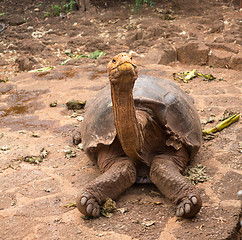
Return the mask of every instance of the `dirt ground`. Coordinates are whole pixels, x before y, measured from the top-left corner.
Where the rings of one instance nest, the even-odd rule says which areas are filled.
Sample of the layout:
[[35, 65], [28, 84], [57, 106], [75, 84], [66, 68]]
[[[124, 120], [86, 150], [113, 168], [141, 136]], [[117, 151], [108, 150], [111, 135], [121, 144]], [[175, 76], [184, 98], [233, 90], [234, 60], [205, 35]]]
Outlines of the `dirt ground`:
[[[238, 199], [237, 192], [242, 189], [242, 168], [241, 159], [242, 147], [241, 120], [216, 134], [214, 139], [204, 142], [192, 165], [201, 164], [206, 167], [206, 171], [209, 181], [197, 184], [203, 200], [203, 206], [199, 214], [193, 219], [181, 219], [174, 216], [175, 207], [159, 193], [154, 185], [134, 185], [117, 200], [117, 209], [110, 218], [103, 217], [85, 220], [75, 207], [66, 205], [74, 202], [80, 188], [99, 175], [99, 170], [86, 156], [83, 151], [72, 144], [72, 135], [85, 115], [83, 111], [68, 110], [65, 103], [72, 99], [87, 101], [108, 83], [106, 68], [108, 61], [116, 54], [122, 51], [132, 51], [139, 67], [139, 73], [172, 80], [193, 97], [200, 117], [203, 122], [212, 117], [216, 120], [203, 126], [205, 128], [215, 126], [225, 111], [241, 112], [242, 60], [242, 15], [237, 1], [191, 1], [187, 0], [167, 1], [160, 1], [152, 8], [146, 6], [136, 13], [132, 12], [131, 1], [116, 1], [109, 6], [102, 0], [96, 7], [89, 6], [87, 12], [75, 11], [54, 16], [50, 13], [53, 2], [60, 5], [62, 1], [47, 1], [1, 0], [0, 5], [0, 22], [7, 27], [0, 35], [0, 206], [0, 239], [118, 239], [122, 240], [147, 239], [173, 240], [178, 239], [220, 239], [241, 239], [239, 220], [241, 213], [241, 203]], [[186, 83], [174, 80], [173, 73], [191, 71], [193, 68], [204, 74], [211, 74], [217, 78], [211, 81], [204, 81], [202, 77], [197, 77]], [[73, 59], [61, 65], [63, 61], [82, 54], [87, 55], [97, 50], [107, 53], [98, 59], [87, 57]], [[28, 72], [43, 67], [55, 67], [51, 70], [39, 72]], [[50, 107], [50, 103], [55, 103], [57, 107]]]

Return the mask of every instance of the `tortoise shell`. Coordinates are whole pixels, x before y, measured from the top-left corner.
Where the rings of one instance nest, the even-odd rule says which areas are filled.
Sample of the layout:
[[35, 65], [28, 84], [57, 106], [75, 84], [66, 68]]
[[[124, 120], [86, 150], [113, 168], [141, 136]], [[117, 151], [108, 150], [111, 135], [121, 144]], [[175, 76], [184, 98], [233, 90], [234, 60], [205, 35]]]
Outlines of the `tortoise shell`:
[[[133, 95], [135, 106], [140, 109], [149, 109], [159, 125], [165, 128], [169, 137], [166, 142], [167, 146], [171, 146], [178, 150], [181, 144], [185, 144], [190, 154], [191, 159], [196, 154], [201, 144], [202, 134], [199, 117], [196, 109], [193, 103], [193, 99], [175, 84], [171, 81], [149, 76], [139, 76], [135, 83], [133, 91]], [[91, 159], [95, 161], [98, 148], [104, 145], [110, 145], [114, 140], [116, 136], [116, 131], [112, 107], [112, 103], [110, 90], [110, 86], [108, 85], [97, 94], [95, 98], [87, 102], [85, 116], [81, 126], [81, 133], [83, 146], [84, 150]]]

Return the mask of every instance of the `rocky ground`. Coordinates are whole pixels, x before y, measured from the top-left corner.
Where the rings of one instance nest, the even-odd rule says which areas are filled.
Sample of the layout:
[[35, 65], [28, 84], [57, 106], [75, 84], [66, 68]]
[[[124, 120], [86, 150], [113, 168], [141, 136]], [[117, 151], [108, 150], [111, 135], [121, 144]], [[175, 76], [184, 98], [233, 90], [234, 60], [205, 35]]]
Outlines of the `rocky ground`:
[[[241, 213], [241, 204], [236, 194], [242, 187], [241, 151], [242, 147], [241, 120], [216, 134], [213, 140], [204, 140], [202, 148], [191, 165], [202, 164], [205, 168], [207, 181], [196, 184], [203, 198], [203, 206], [199, 214], [193, 219], [181, 219], [174, 217], [175, 207], [161, 195], [153, 185], [133, 185], [117, 202], [117, 209], [110, 218], [103, 217], [85, 220], [72, 203], [81, 187], [99, 175], [99, 171], [86, 156], [82, 150], [72, 144], [72, 133], [79, 125], [85, 115], [82, 110], [76, 111], [66, 109], [66, 102], [72, 99], [87, 101], [108, 83], [106, 68], [108, 61], [116, 54], [122, 51], [132, 51], [138, 63], [140, 73], [169, 79], [175, 82], [194, 98], [204, 128], [215, 126], [225, 111], [241, 112], [242, 28], [242, 20], [237, 1], [193, 1], [186, 0], [168, 1], [160, 1], [152, 8], [146, 6], [138, 12], [132, 11], [131, 2], [117, 1], [107, 6], [104, 1], [89, 1], [96, 6], [88, 6], [87, 12], [78, 11], [66, 12], [61, 1], [44, 1], [2, 0], [0, 6], [0, 22], [7, 27], [0, 35], [0, 199], [0, 233], [2, 239], [141, 239], [205, 239], [240, 239], [239, 228], [239, 217]], [[212, 75], [217, 79], [205, 79], [199, 75], [186, 83], [174, 77], [174, 73], [186, 72], [194, 69], [200, 73]], [[107, 54], [97, 59], [92, 59], [98, 55], [89, 55], [99, 49]], [[61, 14], [54, 14], [55, 5], [62, 7]], [[29, 71], [47, 67], [53, 70], [30, 72]], [[209, 118], [213, 122], [207, 124]]]

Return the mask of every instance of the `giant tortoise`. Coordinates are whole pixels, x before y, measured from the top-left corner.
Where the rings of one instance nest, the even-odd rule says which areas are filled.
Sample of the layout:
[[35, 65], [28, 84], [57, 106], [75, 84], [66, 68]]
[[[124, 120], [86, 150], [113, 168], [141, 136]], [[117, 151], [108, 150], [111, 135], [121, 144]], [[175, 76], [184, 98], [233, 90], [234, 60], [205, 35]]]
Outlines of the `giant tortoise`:
[[[138, 76], [137, 66], [132, 57], [126, 53], [120, 53], [110, 61], [107, 68], [110, 84], [99, 92], [96, 97], [87, 104], [84, 120], [81, 127], [81, 137], [84, 149], [89, 158], [96, 162], [102, 174], [82, 189], [77, 200], [77, 206], [80, 212], [87, 216], [99, 217], [100, 213], [100, 207], [108, 198], [115, 199], [128, 188], [136, 182], [144, 183], [151, 182], [156, 185], [162, 194], [177, 205], [176, 216], [188, 218], [194, 216], [199, 212], [202, 202], [199, 194], [195, 187], [186, 180], [182, 174], [185, 167], [198, 151], [201, 144], [202, 135], [199, 117], [191, 97], [171, 81], [149, 76]], [[79, 142], [79, 135], [75, 135], [74, 142]]]

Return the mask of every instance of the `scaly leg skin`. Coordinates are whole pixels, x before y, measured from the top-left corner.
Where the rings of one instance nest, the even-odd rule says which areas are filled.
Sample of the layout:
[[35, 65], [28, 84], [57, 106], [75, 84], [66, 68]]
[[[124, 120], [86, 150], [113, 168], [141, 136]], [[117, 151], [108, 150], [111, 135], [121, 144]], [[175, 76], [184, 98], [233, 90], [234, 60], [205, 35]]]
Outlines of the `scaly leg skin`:
[[151, 181], [158, 187], [162, 194], [163, 194], [169, 199], [177, 205], [176, 216], [179, 217], [189, 218], [195, 216], [199, 211], [201, 207], [202, 203], [200, 196], [198, 192], [195, 187], [191, 184], [182, 176], [180, 172], [182, 164], [176, 164], [183, 162], [188, 162], [187, 156], [168, 155], [160, 154], [155, 157], [151, 165], [150, 173]]
[[136, 177], [136, 171], [134, 163], [127, 157], [118, 157], [110, 162], [111, 161], [103, 159], [108, 162], [108, 169], [101, 175], [94, 180], [82, 190], [77, 199], [77, 207], [80, 212], [86, 216], [96, 217], [100, 216], [100, 205], [105, 202], [108, 198], [115, 199], [123, 192], [135, 183]]

